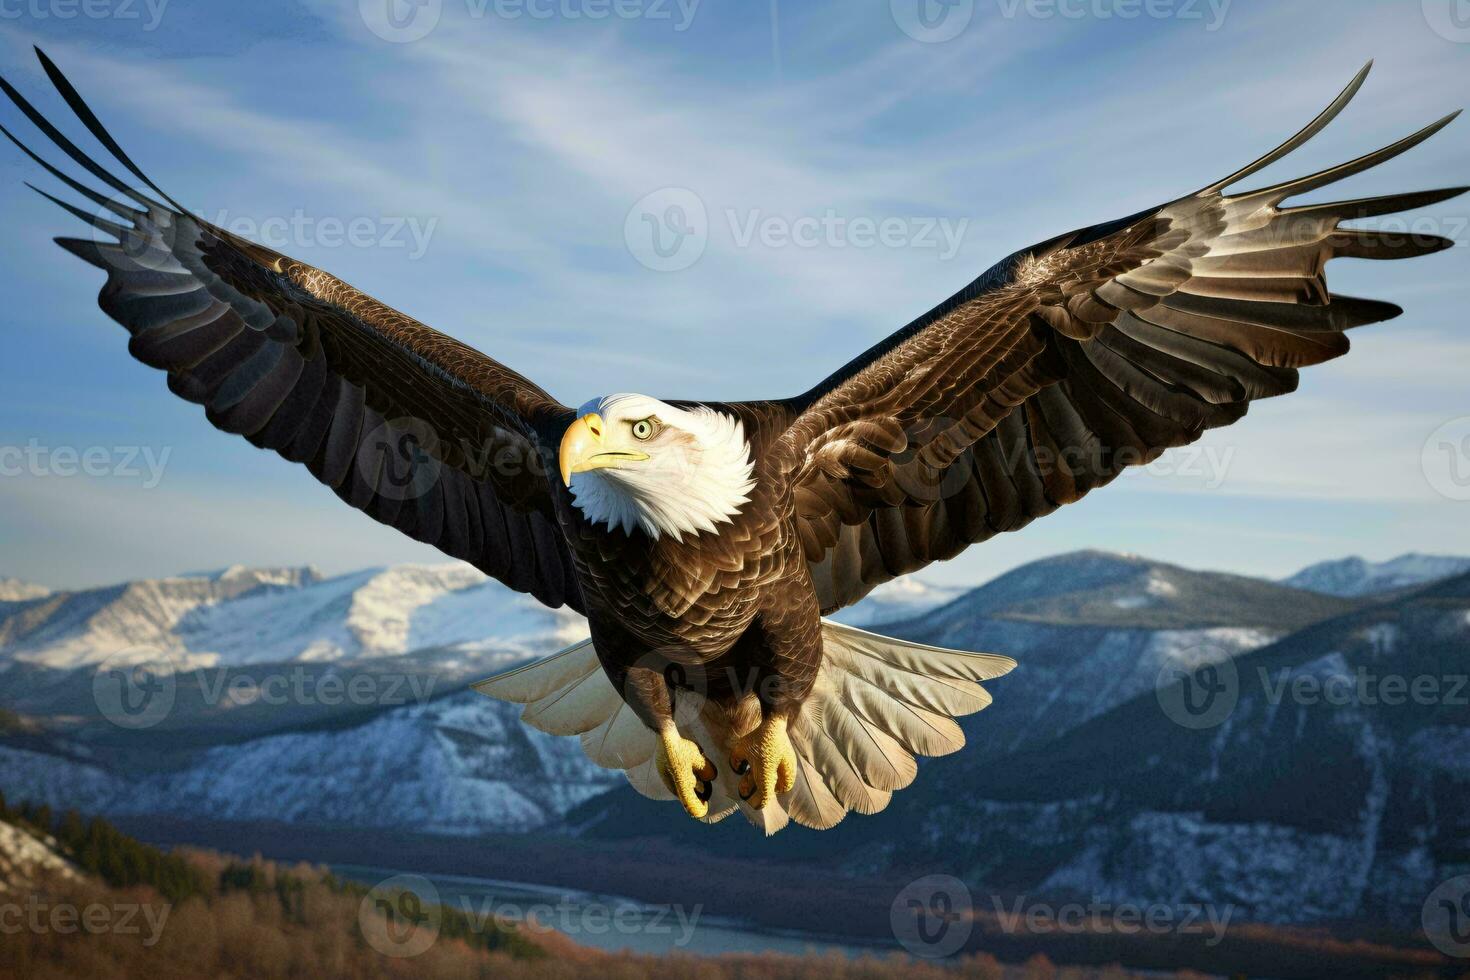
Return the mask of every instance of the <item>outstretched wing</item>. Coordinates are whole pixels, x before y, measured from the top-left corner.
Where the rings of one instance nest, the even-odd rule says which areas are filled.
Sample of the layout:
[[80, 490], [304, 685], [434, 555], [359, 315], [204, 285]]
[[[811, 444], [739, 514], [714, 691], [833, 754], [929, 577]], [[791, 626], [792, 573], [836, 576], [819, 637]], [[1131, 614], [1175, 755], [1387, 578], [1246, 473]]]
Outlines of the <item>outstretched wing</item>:
[[54, 177], [96, 206], [87, 210], [42, 193], [95, 229], [91, 238], [59, 238], [57, 243], [108, 274], [98, 302], [131, 336], [129, 352], [142, 362], [167, 371], [170, 391], [203, 407], [210, 423], [300, 464], [352, 506], [551, 605], [582, 606], [570, 559], [551, 508], [549, 485], [535, 435], [537, 428], [570, 417], [570, 411], [515, 371], [383, 304], [322, 271], [237, 237], [194, 216], [167, 196], [132, 163], [54, 64], [38, 49], [41, 64], [63, 98], [103, 148], [162, 201], [130, 187], [71, 142], [6, 81], [0, 86], [31, 123], [112, 194], [87, 186], [47, 162], [1, 126], [0, 130]]
[[1226, 195], [1223, 189], [1283, 157], [1319, 132], [1355, 94], [1369, 71], [1366, 66], [1335, 101], [1298, 135], [1249, 166], [1194, 194], [1111, 223], [1070, 233], [1008, 257], [939, 307], [871, 349], [811, 391], [786, 404], [797, 416], [782, 438], [793, 483], [799, 529], [824, 613], [852, 604], [878, 584], [959, 552], [1000, 532], [1014, 530], [1109, 482], [1128, 466], [1142, 463], [1243, 416], [1252, 400], [1293, 391], [1301, 368], [1342, 355], [1350, 346], [1344, 330], [1400, 314], [1393, 304], [1328, 294], [1323, 266], [1337, 256], [1392, 260], [1434, 252], [1453, 244], [1438, 237], [1341, 228], [1340, 223], [1428, 205], [1462, 193], [1463, 188], [1289, 208], [1281, 202], [1389, 160], [1439, 131], [1454, 114], [1393, 145], [1327, 171], [1252, 192]]

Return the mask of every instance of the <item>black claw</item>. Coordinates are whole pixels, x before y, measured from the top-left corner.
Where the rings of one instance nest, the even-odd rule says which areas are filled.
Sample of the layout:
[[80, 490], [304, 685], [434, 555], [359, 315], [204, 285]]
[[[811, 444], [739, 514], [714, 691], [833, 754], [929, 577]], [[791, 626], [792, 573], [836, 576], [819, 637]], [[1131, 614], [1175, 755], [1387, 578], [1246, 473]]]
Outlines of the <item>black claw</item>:
[[749, 801], [756, 791], [756, 787], [752, 786], [748, 792], [744, 790], [739, 790], [739, 795], [743, 801]]
[[697, 781], [696, 786], [695, 795], [700, 801], [708, 803], [712, 796], [712, 784], [704, 781]]
[[734, 766], [733, 771], [738, 775], [744, 775], [750, 772], [751, 767], [748, 760], [743, 760], [738, 765]]

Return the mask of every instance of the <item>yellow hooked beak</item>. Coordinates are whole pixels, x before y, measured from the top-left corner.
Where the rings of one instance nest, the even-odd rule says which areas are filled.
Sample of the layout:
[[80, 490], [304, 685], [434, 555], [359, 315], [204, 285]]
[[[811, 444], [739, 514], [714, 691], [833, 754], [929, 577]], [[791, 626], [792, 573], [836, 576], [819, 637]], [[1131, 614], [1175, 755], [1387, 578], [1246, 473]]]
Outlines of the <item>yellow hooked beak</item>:
[[615, 467], [626, 461], [636, 461], [649, 459], [647, 454], [633, 450], [607, 448], [604, 443], [605, 429], [602, 418], [597, 413], [590, 413], [573, 422], [564, 435], [560, 445], [559, 456], [560, 474], [565, 485], [570, 487], [573, 474], [603, 468]]

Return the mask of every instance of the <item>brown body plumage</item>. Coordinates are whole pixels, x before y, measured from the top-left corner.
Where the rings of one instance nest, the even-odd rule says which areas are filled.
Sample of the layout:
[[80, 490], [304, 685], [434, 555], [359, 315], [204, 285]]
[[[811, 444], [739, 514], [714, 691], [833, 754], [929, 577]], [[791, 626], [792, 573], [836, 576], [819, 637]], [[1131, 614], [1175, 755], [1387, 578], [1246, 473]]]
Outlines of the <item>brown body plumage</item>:
[[[792, 818], [828, 827], [850, 809], [874, 812], [913, 777], [913, 755], [952, 752], [963, 740], [952, 719], [989, 703], [978, 683], [1010, 669], [1006, 658], [931, 650], [842, 628], [822, 619], [882, 584], [1074, 501], [1134, 466], [1242, 416], [1252, 400], [1292, 391], [1299, 369], [1346, 353], [1346, 329], [1396, 316], [1397, 306], [1329, 294], [1323, 268], [1331, 257], [1402, 258], [1443, 249], [1446, 240], [1340, 228], [1340, 222], [1433, 204], [1462, 189], [1290, 208], [1281, 202], [1387, 160], [1433, 134], [1450, 119], [1334, 170], [1245, 194], [1223, 191], [1315, 136], [1360, 87], [1367, 69], [1296, 138], [1230, 177], [1162, 206], [1021, 250], [803, 395], [770, 403], [664, 403], [632, 395], [643, 414], [618, 417], [607, 398], [573, 412], [514, 371], [313, 268], [230, 234], [188, 213], [141, 174], [44, 54], [41, 62], [63, 97], [105, 149], [154, 195], [130, 188], [68, 140], [6, 83], [3, 89], [35, 126], [115, 197], [99, 192], [21, 149], [110, 215], [70, 207], [100, 234], [58, 242], [108, 274], [100, 305], [131, 332], [130, 353], [167, 373], [172, 391], [205, 407], [209, 422], [305, 466], [349, 504], [553, 606], [566, 604], [588, 616], [592, 642], [481, 685], [487, 693], [526, 703], [529, 723], [581, 739], [594, 760], [624, 769], [643, 793], [678, 797], [692, 814], [715, 820], [739, 806], [770, 832]], [[716, 454], [738, 476], [713, 487], [700, 483]], [[656, 474], [673, 452], [686, 468], [682, 477]]]

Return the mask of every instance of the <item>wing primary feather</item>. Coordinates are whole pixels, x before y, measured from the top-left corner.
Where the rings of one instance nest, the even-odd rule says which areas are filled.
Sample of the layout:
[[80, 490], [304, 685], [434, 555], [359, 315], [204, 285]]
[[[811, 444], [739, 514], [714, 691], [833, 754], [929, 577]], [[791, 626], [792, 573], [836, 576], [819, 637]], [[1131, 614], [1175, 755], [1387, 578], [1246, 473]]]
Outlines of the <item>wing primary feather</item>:
[[38, 45], [34, 50], [46, 74], [73, 112], [95, 138], [121, 163], [135, 176], [182, 213], [189, 214], [187, 210], [159, 187], [137, 166], [113, 138], [70, 82]]
[[91, 240], [63, 237], [58, 237], [52, 240], [65, 250], [92, 266], [107, 271], [111, 269], [112, 265], [102, 251], [102, 246], [97, 242]]
[[1232, 199], [1272, 197], [1278, 200], [1308, 192], [1357, 174], [1396, 157], [1433, 136], [1460, 116], [1461, 110], [1456, 110], [1412, 134], [1394, 143], [1332, 168], [1326, 169], [1310, 175], [1238, 195], [1232, 195]]
[[54, 177], [65, 183], [68, 187], [97, 204], [130, 221], [136, 222], [144, 213], [118, 202], [115, 198], [110, 198], [71, 177], [34, 152], [5, 127], [0, 124], [0, 132], [25, 154]]
[[1210, 194], [1219, 192], [1234, 183], [1261, 170], [1299, 148], [1327, 127], [1357, 94], [1373, 67], [1373, 61], [1369, 60], [1353, 79], [1327, 107], [1305, 127], [1290, 139], [1245, 167], [1225, 178], [1203, 189], [1199, 194]]
[[1285, 216], [1304, 217], [1318, 216], [1340, 220], [1356, 220], [1379, 216], [1425, 207], [1455, 198], [1470, 190], [1467, 186], [1446, 188], [1342, 201], [1283, 208], [1280, 213]]
[[150, 198], [128, 185], [97, 163], [63, 134], [37, 110], [4, 78], [0, 76], [0, 88], [31, 122], [49, 138], [60, 149], [95, 177], [114, 189], [132, 198], [147, 207], [163, 207], [160, 203]]
[[25, 186], [101, 232], [115, 236], [121, 243], [133, 232], [94, 213], [88, 212], [69, 203], [39, 188], [27, 181], [23, 181]]

